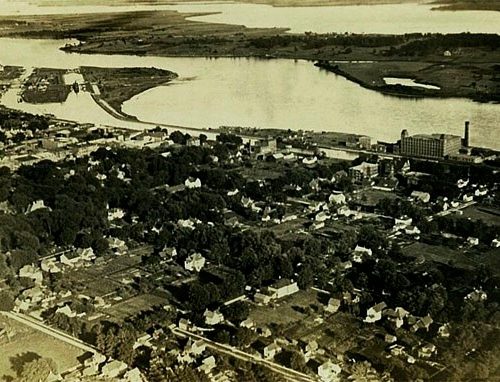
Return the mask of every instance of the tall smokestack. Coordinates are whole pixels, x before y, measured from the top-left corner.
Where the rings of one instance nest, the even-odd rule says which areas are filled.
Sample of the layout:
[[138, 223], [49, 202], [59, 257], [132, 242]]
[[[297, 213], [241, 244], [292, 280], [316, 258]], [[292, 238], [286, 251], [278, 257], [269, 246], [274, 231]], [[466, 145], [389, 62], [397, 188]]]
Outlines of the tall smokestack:
[[470, 122], [468, 121], [465, 122], [465, 127], [463, 143], [464, 147], [469, 147], [469, 128]]

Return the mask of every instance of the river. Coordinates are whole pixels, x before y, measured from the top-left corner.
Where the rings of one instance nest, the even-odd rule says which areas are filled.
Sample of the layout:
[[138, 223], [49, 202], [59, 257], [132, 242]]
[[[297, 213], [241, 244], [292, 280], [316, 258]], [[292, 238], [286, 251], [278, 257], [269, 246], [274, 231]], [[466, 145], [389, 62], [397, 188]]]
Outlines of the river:
[[[0, 61], [5, 65], [17, 65], [29, 68], [33, 66], [72, 69], [82, 66], [125, 67], [155, 67], [177, 72], [181, 77], [170, 85], [151, 89], [134, 97], [123, 104], [123, 111], [145, 121], [183, 126], [216, 128], [222, 125], [264, 127], [298, 130], [335, 131], [369, 135], [375, 139], [390, 141], [397, 140], [402, 129], [408, 129], [410, 134], [443, 132], [462, 135], [464, 120], [471, 120], [471, 144], [500, 149], [499, 127], [500, 105], [476, 103], [465, 99], [403, 99], [384, 95], [363, 88], [341, 77], [319, 69], [307, 61], [221, 58], [217, 59], [195, 58], [146, 57], [117, 55], [85, 55], [64, 53], [58, 49], [64, 42], [48, 40], [0, 39]], [[105, 113], [91, 98], [88, 93], [72, 94], [66, 103], [38, 105], [17, 102], [16, 89], [12, 89], [3, 96], [0, 102], [6, 106], [34, 113], [51, 113], [58, 117], [91, 123], [123, 126], [125, 122], [117, 120]], [[127, 127], [144, 128], [141, 124], [127, 122]]]
[[174, 10], [187, 13], [213, 13], [209, 15], [193, 17], [191, 19], [199, 21], [271, 28], [278, 27], [289, 28], [290, 32], [301, 33], [307, 32], [324, 33], [334, 32], [400, 34], [416, 32], [451, 33], [467, 32], [482, 33], [500, 33], [500, 12], [482, 11], [431, 11], [433, 5], [417, 0], [413, 3], [376, 5], [305, 7], [276, 7], [260, 4], [244, 4], [235, 2], [189, 3], [166, 5], [139, 4], [126, 6], [92, 5], [81, 5], [37, 6], [34, 0], [2, 0], [0, 6], [0, 15], [42, 15], [78, 13], [83, 14], [121, 12], [134, 12], [148, 10]]

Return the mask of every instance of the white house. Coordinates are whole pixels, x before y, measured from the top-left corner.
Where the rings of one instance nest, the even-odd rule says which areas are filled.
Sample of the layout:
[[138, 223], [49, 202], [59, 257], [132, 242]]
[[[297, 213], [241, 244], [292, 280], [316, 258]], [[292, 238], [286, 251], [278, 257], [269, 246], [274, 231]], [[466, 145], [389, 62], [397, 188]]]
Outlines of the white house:
[[195, 178], [189, 177], [189, 178], [185, 180], [184, 184], [186, 188], [190, 189], [201, 188], [201, 181], [199, 178]]
[[206, 262], [206, 259], [199, 253], [195, 253], [191, 255], [185, 260], [185, 261], [184, 265], [186, 270], [198, 272], [202, 271], [201, 270], [204, 266]]
[[26, 214], [33, 212], [37, 210], [44, 209], [49, 209], [50, 211], [50, 208], [46, 206], [45, 205], [43, 200], [36, 200], [38, 201], [34, 201], [28, 208], [26, 212]]
[[201, 371], [207, 374], [209, 374], [216, 366], [216, 361], [214, 356], [212, 356], [205, 358], [202, 362], [202, 364], [197, 368]]
[[405, 233], [408, 235], [419, 235], [421, 232], [419, 228], [415, 226], [409, 226], [405, 228]]
[[411, 196], [414, 200], [419, 201], [423, 203], [427, 203], [429, 202], [431, 197], [429, 193], [420, 191], [413, 191], [411, 194]]
[[129, 367], [123, 362], [115, 360], [114, 360], [102, 366], [102, 372], [103, 376], [110, 378], [115, 378], [117, 377], [124, 372]]
[[223, 314], [218, 311], [211, 311], [207, 309], [204, 313], [205, 323], [208, 325], [212, 325], [210, 326], [216, 325], [224, 321], [224, 317]]
[[395, 230], [404, 229], [412, 224], [413, 220], [412, 218], [407, 216], [404, 216], [400, 218], [395, 218], [394, 228]]
[[330, 313], [334, 313], [338, 311], [341, 305], [341, 300], [339, 299], [334, 298], [330, 298], [326, 307], [325, 306], [325, 311], [329, 312]]
[[272, 299], [277, 299], [285, 297], [293, 294], [299, 291], [299, 288], [296, 282], [292, 282], [286, 279], [282, 279], [268, 287], [268, 291]]
[[339, 205], [345, 204], [346, 202], [346, 198], [344, 194], [340, 193], [334, 193], [329, 196], [329, 203]]
[[341, 369], [339, 365], [335, 364], [329, 360], [329, 361], [326, 362], [318, 366], [318, 375], [322, 382], [330, 382], [336, 380], [337, 375], [341, 372]]
[[385, 302], [381, 302], [371, 307], [367, 310], [367, 314], [365, 319], [364, 322], [369, 323], [373, 323], [379, 321], [382, 317], [383, 310], [388, 306]]
[[41, 270], [37, 267], [33, 265], [26, 265], [20, 269], [18, 275], [19, 273], [19, 277], [26, 278], [33, 280], [36, 284], [41, 284], [43, 280], [43, 274]]
[[264, 348], [263, 351], [264, 358], [269, 359], [270, 359], [274, 358], [277, 354], [281, 352], [281, 347], [275, 343], [272, 343]]
[[479, 245], [479, 239], [474, 237], [468, 237], [467, 239], [467, 243], [472, 246], [476, 246]]

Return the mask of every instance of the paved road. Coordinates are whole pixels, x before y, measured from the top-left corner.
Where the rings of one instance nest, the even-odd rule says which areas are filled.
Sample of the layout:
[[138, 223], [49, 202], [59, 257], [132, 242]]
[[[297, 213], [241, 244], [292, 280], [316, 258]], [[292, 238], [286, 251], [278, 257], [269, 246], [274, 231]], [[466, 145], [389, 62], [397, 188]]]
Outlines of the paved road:
[[9, 318], [16, 321], [21, 323], [33, 329], [53, 337], [68, 344], [76, 347], [86, 352], [96, 353], [97, 350], [80, 340], [66, 333], [48, 326], [42, 322], [31, 317], [20, 313], [8, 312], [0, 312], [0, 313]]
[[202, 340], [206, 343], [207, 347], [211, 348], [219, 352], [239, 359], [245, 361], [259, 364], [279, 374], [289, 381], [300, 382], [316, 382], [320, 379], [283, 366], [270, 360], [264, 359], [254, 354], [250, 354], [228, 345], [212, 341], [204, 337], [183, 329], [175, 328], [171, 331], [176, 335], [183, 337], [189, 337], [196, 340]]

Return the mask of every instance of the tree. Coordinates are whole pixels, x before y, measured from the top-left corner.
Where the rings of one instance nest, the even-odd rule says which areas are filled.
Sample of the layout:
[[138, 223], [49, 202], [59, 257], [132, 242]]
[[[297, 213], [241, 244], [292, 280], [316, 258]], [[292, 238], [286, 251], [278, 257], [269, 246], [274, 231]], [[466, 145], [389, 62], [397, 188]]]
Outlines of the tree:
[[14, 307], [14, 298], [13, 294], [9, 291], [7, 290], [3, 290], [5, 291], [0, 291], [0, 311], [9, 311], [13, 309]]
[[50, 373], [57, 374], [57, 365], [52, 359], [48, 358], [37, 358], [23, 365], [23, 367], [20, 376], [20, 382], [25, 382], [46, 381]]
[[299, 272], [297, 280], [297, 283], [300, 289], [306, 289], [311, 286], [313, 285], [314, 278], [314, 274], [311, 268], [305, 264], [302, 268]]

